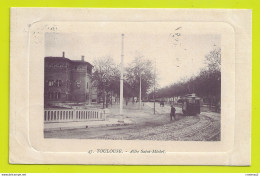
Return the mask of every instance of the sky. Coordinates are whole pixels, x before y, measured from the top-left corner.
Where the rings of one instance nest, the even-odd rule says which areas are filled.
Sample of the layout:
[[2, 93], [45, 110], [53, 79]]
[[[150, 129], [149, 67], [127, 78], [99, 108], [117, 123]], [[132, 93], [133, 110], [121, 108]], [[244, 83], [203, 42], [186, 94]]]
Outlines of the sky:
[[[189, 77], [198, 73], [201, 68], [205, 66], [205, 55], [215, 48], [221, 47], [221, 35], [217, 34], [197, 33], [195, 34], [182, 32], [182, 27], [178, 27], [170, 31], [151, 32], [141, 31], [130, 31], [124, 32], [124, 62], [126, 67], [135, 57], [142, 55], [144, 58], [152, 60], [156, 65], [156, 72], [158, 76], [158, 81], [160, 88], [174, 83], [185, 77]], [[72, 60], [80, 60], [83, 54], [85, 57], [85, 61], [92, 63], [97, 58], [108, 56], [112, 57], [117, 64], [120, 64], [121, 56], [121, 51], [122, 37], [120, 32], [112, 31], [102, 32], [96, 31], [98, 32], [81, 33], [77, 32], [73, 33], [45, 33], [45, 56], [62, 56], [62, 52], [64, 51], [66, 57]]]

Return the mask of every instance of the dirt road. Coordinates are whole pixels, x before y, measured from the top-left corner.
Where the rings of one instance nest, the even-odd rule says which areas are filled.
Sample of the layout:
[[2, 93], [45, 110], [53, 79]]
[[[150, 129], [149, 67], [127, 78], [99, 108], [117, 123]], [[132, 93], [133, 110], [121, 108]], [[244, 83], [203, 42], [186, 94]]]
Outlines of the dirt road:
[[[203, 112], [199, 115], [195, 116], [184, 116], [181, 112], [180, 108], [176, 107], [176, 120], [170, 121], [169, 113], [170, 111], [170, 106], [160, 107], [158, 103], [156, 103], [156, 114], [153, 114], [153, 103], [145, 103], [141, 110], [137, 104], [129, 104], [125, 108], [124, 112], [127, 118], [133, 121], [135, 123], [133, 125], [123, 126], [107, 127], [97, 128], [77, 129], [71, 130], [51, 131], [45, 133], [45, 137], [50, 138], [69, 138], [92, 139], [101, 139], [124, 140], [162, 140], [166, 141], [170, 140], [179, 141], [216, 141], [220, 140], [220, 114], [217, 113]], [[110, 116], [111, 116], [118, 111], [118, 107], [115, 105], [110, 109], [111, 113]]]

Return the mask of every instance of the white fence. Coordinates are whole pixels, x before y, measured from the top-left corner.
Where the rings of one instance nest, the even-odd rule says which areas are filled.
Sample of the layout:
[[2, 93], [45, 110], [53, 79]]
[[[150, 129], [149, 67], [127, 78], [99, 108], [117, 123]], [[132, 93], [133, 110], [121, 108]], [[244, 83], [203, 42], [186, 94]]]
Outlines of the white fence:
[[81, 121], [98, 120], [106, 120], [106, 112], [105, 110], [95, 109], [97, 110], [83, 109], [45, 109], [44, 112], [44, 122], [57, 122], [76, 121]]

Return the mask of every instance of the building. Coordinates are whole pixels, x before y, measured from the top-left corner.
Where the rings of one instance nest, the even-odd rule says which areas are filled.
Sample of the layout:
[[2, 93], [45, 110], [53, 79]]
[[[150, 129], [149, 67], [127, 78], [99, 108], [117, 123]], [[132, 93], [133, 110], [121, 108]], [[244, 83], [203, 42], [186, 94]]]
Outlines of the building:
[[62, 57], [45, 57], [44, 64], [44, 103], [47, 104], [51, 102], [85, 102], [87, 103], [96, 102], [97, 98], [96, 90], [92, 86], [91, 82], [92, 70], [93, 66], [88, 62], [84, 61], [84, 56], [82, 56], [81, 60], [71, 60], [65, 57], [64, 51]]

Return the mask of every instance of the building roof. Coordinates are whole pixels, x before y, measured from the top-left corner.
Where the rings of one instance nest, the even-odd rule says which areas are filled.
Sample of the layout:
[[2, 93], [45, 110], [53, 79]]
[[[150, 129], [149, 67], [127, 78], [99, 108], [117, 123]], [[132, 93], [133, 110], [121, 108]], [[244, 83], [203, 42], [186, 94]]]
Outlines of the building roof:
[[67, 58], [63, 57], [58, 57], [48, 56], [44, 58], [49, 60], [54, 59], [59, 59], [73, 63], [77, 63], [86, 64], [92, 67], [94, 66], [88, 62], [80, 60], [71, 60]]
[[80, 60], [70, 60], [71, 62], [82, 63], [87, 64], [93, 67], [93, 65], [88, 62]]
[[68, 61], [72, 61], [70, 59], [63, 57], [59, 57], [47, 56], [48, 57], [44, 57], [44, 59], [60, 59]]

